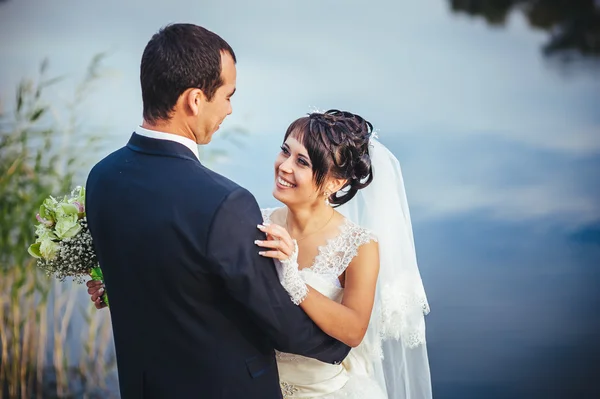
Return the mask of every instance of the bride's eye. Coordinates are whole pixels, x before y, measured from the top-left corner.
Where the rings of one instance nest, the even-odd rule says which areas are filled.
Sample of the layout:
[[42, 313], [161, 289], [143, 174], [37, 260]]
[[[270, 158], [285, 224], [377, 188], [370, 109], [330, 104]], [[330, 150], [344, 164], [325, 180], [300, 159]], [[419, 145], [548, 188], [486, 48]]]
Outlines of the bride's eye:
[[285, 146], [281, 146], [281, 152], [286, 155], [289, 155], [289, 151], [288, 150]]

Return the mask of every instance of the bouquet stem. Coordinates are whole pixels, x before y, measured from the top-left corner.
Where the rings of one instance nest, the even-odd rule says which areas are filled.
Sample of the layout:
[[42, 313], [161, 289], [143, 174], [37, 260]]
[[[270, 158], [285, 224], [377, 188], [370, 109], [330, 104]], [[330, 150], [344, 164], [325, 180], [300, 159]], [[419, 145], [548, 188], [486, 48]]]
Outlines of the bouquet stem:
[[[102, 271], [100, 267], [96, 267], [91, 269], [90, 275], [94, 281], [102, 281], [102, 283], [104, 279]], [[105, 304], [109, 307], [109, 303], [106, 291], [102, 296], [102, 299]]]

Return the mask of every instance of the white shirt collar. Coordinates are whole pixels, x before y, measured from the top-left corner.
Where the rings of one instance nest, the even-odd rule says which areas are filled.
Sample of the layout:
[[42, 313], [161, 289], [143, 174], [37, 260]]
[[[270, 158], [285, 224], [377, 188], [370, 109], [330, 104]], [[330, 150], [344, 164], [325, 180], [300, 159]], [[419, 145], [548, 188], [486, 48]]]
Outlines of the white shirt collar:
[[180, 136], [175, 134], [157, 131], [151, 130], [146, 129], [140, 126], [135, 129], [136, 134], [150, 138], [154, 139], [171, 141], [179, 143], [185, 146], [191, 150], [199, 160], [199, 155], [198, 146], [196, 142], [186, 137]]

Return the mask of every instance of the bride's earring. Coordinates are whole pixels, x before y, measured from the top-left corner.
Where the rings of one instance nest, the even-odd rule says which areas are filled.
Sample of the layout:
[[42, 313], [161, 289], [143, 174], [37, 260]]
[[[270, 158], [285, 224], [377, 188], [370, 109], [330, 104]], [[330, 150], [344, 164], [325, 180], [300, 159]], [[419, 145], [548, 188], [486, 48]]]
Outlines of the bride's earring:
[[327, 190], [324, 194], [325, 198], [325, 204], [329, 206], [331, 205], [329, 200], [330, 194]]

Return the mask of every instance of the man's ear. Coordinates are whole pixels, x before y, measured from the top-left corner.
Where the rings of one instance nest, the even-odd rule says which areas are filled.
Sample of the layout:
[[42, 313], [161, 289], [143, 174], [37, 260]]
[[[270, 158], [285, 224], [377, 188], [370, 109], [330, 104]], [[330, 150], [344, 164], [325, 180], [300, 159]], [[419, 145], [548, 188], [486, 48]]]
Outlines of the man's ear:
[[195, 88], [190, 88], [183, 93], [185, 104], [186, 108], [188, 108], [192, 115], [196, 116], [202, 113], [203, 110], [207, 101], [206, 97], [201, 89]]

